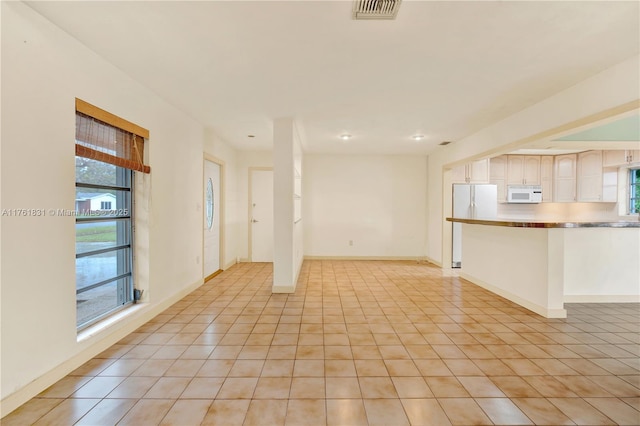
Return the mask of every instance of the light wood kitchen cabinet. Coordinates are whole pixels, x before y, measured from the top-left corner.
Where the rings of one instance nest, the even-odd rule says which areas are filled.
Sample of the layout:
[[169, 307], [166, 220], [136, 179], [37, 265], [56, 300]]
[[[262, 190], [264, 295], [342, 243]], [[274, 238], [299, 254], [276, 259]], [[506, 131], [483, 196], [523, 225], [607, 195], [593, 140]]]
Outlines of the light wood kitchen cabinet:
[[617, 169], [608, 168], [603, 168], [603, 151], [588, 151], [577, 154], [577, 201], [582, 202], [615, 202], [617, 198]]
[[540, 156], [528, 155], [507, 155], [507, 185], [520, 185], [524, 184], [529, 185], [540, 185]]
[[452, 168], [452, 183], [466, 183], [467, 175], [467, 165], [466, 164]]
[[541, 158], [538, 156], [525, 156], [524, 163], [524, 184], [529, 185], [541, 185]]
[[540, 156], [540, 183], [542, 187], [542, 202], [553, 202], [553, 172], [554, 156]]
[[497, 196], [498, 202], [506, 202], [506, 198], [507, 192], [506, 193], [507, 172], [507, 158], [506, 154], [501, 156], [495, 157], [490, 159], [490, 178], [489, 183], [497, 185]]
[[[539, 156], [533, 155], [504, 155], [492, 158], [490, 162], [490, 183], [498, 185], [498, 202], [506, 202], [506, 190], [508, 185], [540, 185], [542, 189], [542, 202], [615, 202], [617, 198], [617, 169], [610, 164], [616, 164], [621, 161], [635, 159], [640, 163], [640, 151], [634, 156], [632, 151], [618, 150], [609, 151], [588, 151], [578, 154], [571, 154], [554, 156], [546, 155]], [[605, 163], [608, 154], [609, 166]]]
[[507, 184], [511, 185], [512, 184], [520, 185], [524, 184], [524, 155], [507, 155]]
[[602, 195], [602, 151], [588, 151], [577, 154], [577, 201], [582, 202], [601, 201]]
[[616, 167], [623, 166], [634, 163], [640, 163], [640, 150], [602, 150], [603, 160], [603, 167]]
[[458, 166], [452, 169], [452, 183], [489, 183], [489, 159], [482, 159], [464, 165]]
[[615, 167], [623, 165], [627, 163], [626, 159], [628, 158], [627, 151], [625, 150], [606, 150], [602, 152], [603, 154], [603, 167]]
[[[498, 199], [499, 202], [506, 202], [507, 194], [506, 190], [508, 185], [541, 185], [541, 156], [529, 155], [504, 155], [496, 157], [490, 159], [490, 183], [497, 185]], [[551, 201], [552, 198], [545, 198], [545, 194], [549, 194], [553, 193], [551, 189], [552, 181], [549, 177], [549, 188], [545, 191], [543, 187], [543, 201]], [[551, 160], [551, 170], [553, 167], [553, 156], [548, 156]], [[552, 176], [552, 169], [549, 175]]]
[[554, 163], [554, 179], [553, 198], [555, 202], [572, 202], [576, 201], [576, 172], [577, 158], [576, 154], [568, 154], [555, 156]]

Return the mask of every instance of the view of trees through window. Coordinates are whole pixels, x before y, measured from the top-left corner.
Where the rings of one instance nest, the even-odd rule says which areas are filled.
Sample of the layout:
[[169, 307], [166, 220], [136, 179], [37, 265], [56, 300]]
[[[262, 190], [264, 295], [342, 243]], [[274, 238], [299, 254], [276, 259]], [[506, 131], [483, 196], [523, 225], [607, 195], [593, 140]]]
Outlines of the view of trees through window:
[[111, 186], [116, 185], [116, 166], [111, 164], [86, 158], [76, 156], [75, 158], [76, 166], [76, 182], [91, 183], [100, 185]]
[[629, 191], [629, 213], [640, 213], [640, 168], [630, 170], [629, 180], [630, 184]]

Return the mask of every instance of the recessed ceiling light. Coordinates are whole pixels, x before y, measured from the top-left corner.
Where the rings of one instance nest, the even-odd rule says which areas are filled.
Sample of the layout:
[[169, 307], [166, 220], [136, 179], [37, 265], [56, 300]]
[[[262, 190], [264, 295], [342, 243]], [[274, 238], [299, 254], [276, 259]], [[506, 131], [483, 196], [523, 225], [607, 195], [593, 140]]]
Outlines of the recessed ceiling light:
[[348, 134], [343, 134], [339, 136], [340, 138], [341, 139], [346, 141], [347, 140], [351, 139], [352, 137], [352, 135]]
[[422, 134], [417, 134], [412, 136], [412, 139], [418, 141], [423, 139], [426, 137]]

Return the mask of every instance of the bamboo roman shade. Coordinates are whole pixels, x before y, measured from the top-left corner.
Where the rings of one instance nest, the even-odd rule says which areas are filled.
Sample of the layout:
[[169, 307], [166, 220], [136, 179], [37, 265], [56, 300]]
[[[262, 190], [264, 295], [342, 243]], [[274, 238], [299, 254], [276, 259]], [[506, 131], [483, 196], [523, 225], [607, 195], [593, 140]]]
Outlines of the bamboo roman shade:
[[149, 132], [145, 129], [78, 99], [76, 99], [76, 141], [75, 150], [77, 156], [93, 159], [140, 172], [150, 173], [150, 167], [144, 164], [144, 139], [149, 137]]

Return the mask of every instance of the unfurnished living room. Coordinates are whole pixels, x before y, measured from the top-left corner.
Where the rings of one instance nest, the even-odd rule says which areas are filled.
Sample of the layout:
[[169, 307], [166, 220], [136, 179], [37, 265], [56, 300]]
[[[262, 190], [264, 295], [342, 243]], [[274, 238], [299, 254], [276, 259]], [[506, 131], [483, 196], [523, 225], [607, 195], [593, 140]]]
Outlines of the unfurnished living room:
[[4, 1], [0, 2], [1, 37], [0, 232], [0, 420], [1, 425], [313, 425], [640, 424], [640, 1], [418, 1], [404, 0], [286, 1]]

